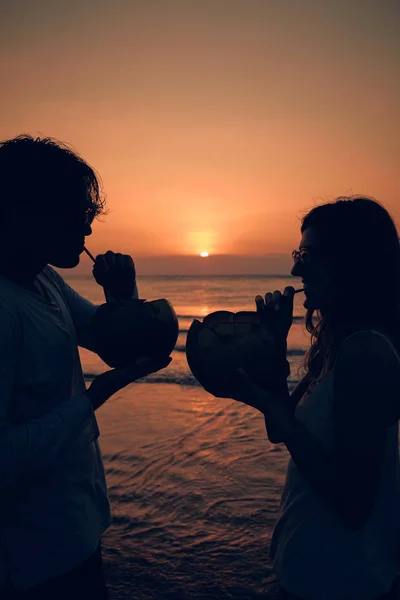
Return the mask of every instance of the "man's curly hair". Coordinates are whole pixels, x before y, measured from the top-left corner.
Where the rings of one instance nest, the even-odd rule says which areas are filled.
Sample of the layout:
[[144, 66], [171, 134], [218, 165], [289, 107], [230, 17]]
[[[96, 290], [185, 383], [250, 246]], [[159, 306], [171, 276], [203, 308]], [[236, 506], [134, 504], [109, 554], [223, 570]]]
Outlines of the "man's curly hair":
[[42, 138], [23, 134], [11, 139], [0, 142], [0, 203], [2, 220], [7, 217], [7, 211], [12, 207], [23, 212], [24, 206], [33, 204], [40, 210], [56, 204], [55, 208], [62, 214], [68, 211], [69, 207], [73, 210], [80, 207], [75, 205], [82, 199], [76, 196], [76, 190], [84, 185], [88, 193], [88, 198], [83, 207], [90, 223], [96, 217], [105, 212], [105, 200], [101, 187], [101, 181], [97, 172], [66, 144], [50, 137]]

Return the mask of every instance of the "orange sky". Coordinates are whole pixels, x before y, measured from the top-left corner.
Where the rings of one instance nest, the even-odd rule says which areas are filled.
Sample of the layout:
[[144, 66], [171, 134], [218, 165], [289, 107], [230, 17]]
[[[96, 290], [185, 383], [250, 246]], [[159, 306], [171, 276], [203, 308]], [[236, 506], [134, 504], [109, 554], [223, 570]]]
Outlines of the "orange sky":
[[[400, 225], [400, 147], [400, 50], [399, 46], [400, 6], [395, 0], [381, 2], [366, 0], [281, 0], [72, 0], [62, 3], [51, 0], [1, 2], [0, 29], [1, 61], [0, 73], [1, 105], [0, 138], [9, 138], [21, 132], [54, 136], [73, 145], [101, 173], [111, 213], [96, 225], [87, 246], [95, 253], [110, 249], [130, 253], [153, 271], [204, 269], [204, 259], [184, 259], [181, 255], [197, 255], [203, 250], [216, 254], [250, 256], [239, 268], [262, 269], [259, 257], [271, 254], [288, 254], [299, 241], [299, 216], [315, 203], [348, 193], [368, 193], [383, 202]], [[276, 269], [276, 259], [265, 259], [265, 271]]]

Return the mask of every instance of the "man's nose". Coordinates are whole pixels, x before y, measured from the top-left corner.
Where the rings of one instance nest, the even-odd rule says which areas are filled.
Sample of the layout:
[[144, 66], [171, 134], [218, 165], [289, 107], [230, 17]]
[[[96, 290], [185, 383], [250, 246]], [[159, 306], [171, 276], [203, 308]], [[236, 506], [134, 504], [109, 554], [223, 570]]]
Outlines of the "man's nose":
[[84, 233], [85, 237], [90, 236], [92, 233], [92, 229], [90, 224], [86, 224], [85, 227], [85, 231]]

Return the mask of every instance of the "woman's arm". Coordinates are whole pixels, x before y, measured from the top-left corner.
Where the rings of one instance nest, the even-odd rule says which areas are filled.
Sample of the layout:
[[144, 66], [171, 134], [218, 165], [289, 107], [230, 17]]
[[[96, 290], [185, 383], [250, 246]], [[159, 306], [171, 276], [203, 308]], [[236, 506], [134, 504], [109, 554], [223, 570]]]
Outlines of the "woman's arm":
[[[294, 413], [297, 405], [305, 393], [310, 382], [309, 376], [305, 375], [297, 384], [291, 393], [289, 393], [287, 382], [283, 382], [281, 387], [271, 392], [271, 401], [278, 402], [287, 403]], [[269, 441], [274, 444], [283, 443], [284, 441], [283, 436], [278, 427], [274, 424], [273, 420], [270, 420], [265, 414], [265, 424]]]
[[400, 363], [397, 355], [386, 338], [379, 334], [371, 331], [363, 331], [355, 334], [343, 343], [335, 368], [334, 387], [334, 422], [336, 466], [343, 489], [343, 495], [341, 499], [347, 514], [355, 524], [362, 525], [367, 522], [373, 510], [378, 494], [385, 459], [387, 430], [398, 422], [399, 414], [399, 393]]
[[360, 332], [345, 341], [340, 349], [334, 370], [334, 427], [335, 435], [334, 450], [332, 454], [326, 453], [317, 439], [288, 410], [275, 412], [270, 404], [265, 413], [279, 426], [284, 442], [299, 470], [348, 528], [357, 529], [365, 524], [371, 516], [378, 492], [383, 468], [387, 427], [396, 423], [399, 414], [398, 385], [400, 370], [399, 361], [384, 337], [370, 332]]

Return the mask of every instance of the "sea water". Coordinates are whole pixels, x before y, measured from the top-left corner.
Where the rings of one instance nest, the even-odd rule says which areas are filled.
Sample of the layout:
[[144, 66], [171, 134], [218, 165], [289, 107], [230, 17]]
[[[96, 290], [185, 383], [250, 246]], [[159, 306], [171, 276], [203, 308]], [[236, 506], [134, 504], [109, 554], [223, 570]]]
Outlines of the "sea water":
[[[165, 297], [173, 304], [179, 318], [180, 332], [172, 363], [168, 368], [127, 387], [108, 401], [97, 413], [101, 435], [100, 439], [114, 521], [102, 540], [107, 580], [113, 600], [138, 599], [228, 599], [261, 598], [272, 575], [272, 567], [268, 559], [268, 549], [283, 487], [288, 456], [283, 444], [274, 446], [268, 442], [262, 416], [253, 409], [229, 399], [216, 399], [199, 386], [189, 370], [184, 352], [186, 333], [193, 319], [201, 319], [214, 310], [255, 310], [254, 296], [299, 283], [289, 277], [144, 277], [138, 281], [140, 297], [150, 300]], [[294, 385], [303, 356], [309, 342], [304, 326], [303, 293], [295, 296], [294, 321], [288, 338], [288, 355], [291, 366], [290, 384]], [[103, 291], [90, 276], [75, 278], [68, 276], [67, 281], [74, 289], [94, 303], [104, 302]], [[81, 358], [87, 382], [108, 368], [95, 354], [81, 349]]]

